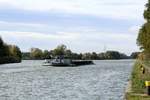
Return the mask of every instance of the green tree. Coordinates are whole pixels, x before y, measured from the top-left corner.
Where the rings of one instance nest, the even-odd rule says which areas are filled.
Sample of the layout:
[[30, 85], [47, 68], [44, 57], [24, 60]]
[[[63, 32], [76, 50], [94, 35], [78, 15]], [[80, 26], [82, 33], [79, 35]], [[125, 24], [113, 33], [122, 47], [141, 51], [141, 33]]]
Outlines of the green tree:
[[0, 38], [0, 47], [2, 47], [4, 43], [1, 37]]
[[43, 54], [43, 58], [46, 59], [50, 59], [51, 57], [51, 55], [49, 51], [48, 50], [44, 50]]
[[3, 42], [2, 38], [0, 36], [0, 64], [9, 63], [14, 63], [21, 62], [22, 54], [21, 55], [21, 50], [19, 49], [20, 48], [14, 45], [7, 45], [7, 44]]
[[13, 56], [19, 59], [19, 61], [22, 57], [22, 54], [20, 48], [14, 45], [10, 45], [8, 46], [9, 50], [10, 56]]
[[134, 59], [138, 58], [138, 55], [141, 53], [139, 52], [134, 52], [129, 56]]
[[146, 53], [150, 53], [150, 0], [148, 0], [148, 3], [146, 5], [146, 10], [144, 12], [144, 17], [146, 21], [146, 22], [141, 28], [139, 31], [139, 34], [137, 39], [137, 43], [140, 47], [140, 49], [141, 49]]
[[6, 50], [5, 48], [5, 54], [8, 56], [5, 56], [12, 60], [12, 62], [21, 62], [22, 56], [22, 54], [20, 48], [14, 45], [7, 45], [5, 46]]
[[72, 57], [72, 51], [70, 50], [66, 50], [65, 52], [65, 56], [70, 57]]
[[105, 53], [102, 53], [98, 54], [99, 59], [101, 60], [105, 59]]
[[84, 53], [82, 57], [82, 59], [87, 60], [85, 59], [90, 60], [91, 58], [91, 53]]
[[41, 49], [37, 48], [31, 48], [31, 50], [30, 55], [32, 59], [43, 59], [43, 53]]
[[8, 45], [4, 43], [1, 37], [0, 38], [0, 57], [8, 56], [9, 54], [9, 49]]
[[56, 49], [53, 50], [53, 54], [54, 56], [61, 55], [65, 55], [67, 48], [66, 46], [62, 44], [62, 45], [57, 46]]
[[91, 55], [91, 59], [94, 60], [99, 59], [99, 58], [96, 52], [93, 52]]
[[4, 51], [4, 44], [2, 38], [0, 36], [0, 56], [1, 58], [4, 54], [3, 55]]
[[120, 53], [116, 51], [107, 51], [106, 54], [107, 59], [120, 59], [121, 57], [120, 58]]
[[22, 55], [22, 59], [25, 60], [30, 60], [31, 59], [30, 56], [30, 52], [23, 52]]

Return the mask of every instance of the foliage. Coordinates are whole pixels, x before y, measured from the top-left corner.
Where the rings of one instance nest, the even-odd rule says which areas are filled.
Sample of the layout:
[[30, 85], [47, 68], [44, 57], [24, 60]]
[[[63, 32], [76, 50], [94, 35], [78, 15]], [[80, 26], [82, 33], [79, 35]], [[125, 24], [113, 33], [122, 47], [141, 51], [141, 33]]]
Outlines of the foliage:
[[113, 59], [128, 59], [129, 57], [127, 55], [120, 53], [116, 51], [108, 51], [105, 53], [99, 53], [99, 54], [95, 52], [89, 53], [91, 52], [81, 54], [83, 53], [80, 53], [80, 54], [72, 52], [70, 49], [67, 49], [67, 46], [63, 45], [60, 45], [58, 46], [54, 49], [49, 51], [47, 50], [42, 51], [41, 49], [37, 48], [31, 48], [31, 52], [27, 53], [23, 53], [22, 55], [24, 60], [25, 59], [49, 59], [53, 58], [57, 56], [64, 55], [62, 56], [68, 57], [72, 59], [87, 60], [98, 60]]
[[131, 57], [131, 58], [135, 59], [139, 57], [140, 53], [141, 52], [134, 52], [130, 55]]
[[22, 56], [20, 48], [14, 45], [9, 45], [9, 50], [10, 56], [13, 56], [20, 59], [22, 58]]
[[64, 45], [60, 45], [56, 47], [52, 52], [53, 56], [58, 55], [65, 55], [66, 51], [67, 51], [67, 47]]
[[33, 59], [42, 59], [43, 55], [43, 53], [41, 49], [37, 48], [31, 48], [30, 58], [31, 57]]
[[0, 46], [1, 48], [4, 44], [2, 38], [0, 36]]
[[30, 60], [31, 59], [30, 54], [30, 52], [23, 52], [22, 55], [22, 59], [26, 60]]
[[140, 50], [141, 48], [144, 52], [149, 53], [150, 53], [150, 0], [148, 0], [148, 3], [146, 5], [146, 10], [144, 12], [144, 17], [146, 21], [146, 22], [139, 31], [139, 34], [137, 39], [137, 43], [140, 47]]
[[22, 56], [21, 51], [17, 46], [13, 45], [8, 45], [3, 42], [2, 38], [0, 38], [0, 64], [7, 63], [21, 62], [21, 60]]
[[146, 79], [150, 78], [146, 76], [150, 75], [146, 72], [145, 74], [142, 74], [141, 69], [141, 64], [138, 62], [136, 62], [135, 66], [134, 64], [134, 69], [133, 70], [131, 79], [132, 81], [132, 91], [136, 93], [144, 93], [145, 89], [145, 84], [143, 83], [147, 80]]
[[51, 55], [50, 57], [51, 53], [47, 50], [44, 50], [43, 55], [43, 59], [51, 59]]

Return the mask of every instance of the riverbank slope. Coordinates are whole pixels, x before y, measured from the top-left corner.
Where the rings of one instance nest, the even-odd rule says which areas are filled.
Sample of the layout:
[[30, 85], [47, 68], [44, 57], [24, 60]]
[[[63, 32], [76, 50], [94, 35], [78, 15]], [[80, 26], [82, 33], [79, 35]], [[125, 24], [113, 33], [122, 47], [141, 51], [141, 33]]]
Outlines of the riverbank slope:
[[[135, 63], [134, 68], [133, 66], [133, 70], [131, 76], [131, 81], [130, 83], [131, 87], [128, 87], [130, 91], [127, 91], [126, 93], [126, 97], [125, 95], [126, 100], [150, 100], [150, 96], [147, 96], [146, 93], [145, 81], [149, 81], [150, 79], [150, 61], [143, 61], [137, 60]], [[142, 66], [145, 70], [143, 74], [143, 71], [141, 69]]]

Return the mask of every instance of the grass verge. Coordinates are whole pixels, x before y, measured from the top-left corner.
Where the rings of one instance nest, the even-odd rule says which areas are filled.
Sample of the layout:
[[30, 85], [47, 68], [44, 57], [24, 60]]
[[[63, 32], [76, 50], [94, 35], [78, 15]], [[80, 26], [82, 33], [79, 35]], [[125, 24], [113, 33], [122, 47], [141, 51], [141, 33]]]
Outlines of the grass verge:
[[131, 86], [132, 84], [131, 88], [131, 92], [127, 93], [126, 94], [126, 99], [129, 100], [150, 100], [150, 96], [145, 95], [146, 93], [145, 81], [148, 81], [146, 80], [150, 81], [150, 74], [148, 70], [146, 69], [145, 68], [145, 73], [143, 74], [141, 70], [141, 66], [140, 62], [137, 61], [134, 66], [133, 69], [133, 71], [131, 77]]

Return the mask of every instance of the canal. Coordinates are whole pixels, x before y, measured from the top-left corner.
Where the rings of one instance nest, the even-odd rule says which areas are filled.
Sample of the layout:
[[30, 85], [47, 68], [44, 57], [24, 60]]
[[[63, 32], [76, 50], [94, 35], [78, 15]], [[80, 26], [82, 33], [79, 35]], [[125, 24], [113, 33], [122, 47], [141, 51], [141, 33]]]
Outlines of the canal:
[[123, 100], [124, 92], [131, 73], [132, 67], [134, 63], [134, 60], [114, 60], [94, 61], [95, 65], [91, 65], [74, 67], [60, 67], [42, 66], [42, 61], [32, 61], [28, 60], [30, 61], [23, 61], [22, 63], [18, 64], [10, 64], [0, 65], [0, 100]]

